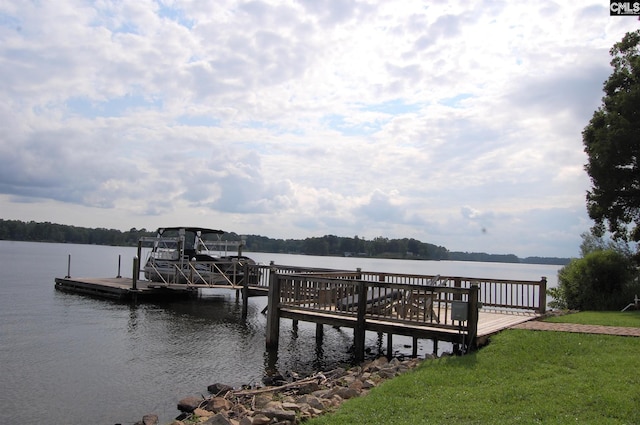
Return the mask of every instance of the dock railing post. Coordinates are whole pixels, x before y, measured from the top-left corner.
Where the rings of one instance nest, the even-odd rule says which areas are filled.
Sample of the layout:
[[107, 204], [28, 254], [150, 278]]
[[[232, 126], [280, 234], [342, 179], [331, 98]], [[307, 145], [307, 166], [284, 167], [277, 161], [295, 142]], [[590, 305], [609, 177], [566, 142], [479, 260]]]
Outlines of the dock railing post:
[[139, 258], [136, 256], [134, 256], [133, 260], [132, 281], [132, 288], [133, 290], [137, 290], [137, 282], [139, 275]]
[[243, 273], [244, 277], [242, 289], [242, 318], [246, 320], [248, 313], [248, 309], [249, 287], [249, 281], [250, 277], [249, 272], [250, 274], [249, 264], [245, 262], [244, 267]]
[[476, 344], [476, 339], [478, 326], [479, 310], [479, 286], [477, 282], [473, 282], [470, 287], [468, 307], [467, 333], [468, 339], [467, 346], [470, 348], [475, 348]]
[[67, 278], [67, 279], [71, 277], [70, 274], [71, 255], [72, 254], [68, 254], [68, 260], [67, 275], [64, 277]]
[[270, 270], [268, 295], [267, 314], [266, 345], [267, 349], [275, 349], [277, 350], [279, 342], [279, 315], [280, 293], [280, 282], [279, 275], [275, 272], [275, 267], [271, 267]]
[[119, 278], [121, 278], [121, 255], [118, 255], [118, 272], [116, 277]]
[[[454, 287], [457, 288], [461, 288], [462, 286], [462, 282], [460, 277], [455, 277], [454, 280]], [[459, 293], [454, 293], [453, 298], [455, 300], [462, 300], [462, 293], [457, 292]]]
[[538, 310], [539, 314], [545, 314], [546, 312], [546, 304], [547, 282], [547, 278], [543, 276], [541, 279], [539, 289], [539, 308]]
[[365, 319], [367, 300], [367, 288], [364, 281], [361, 280], [357, 282], [358, 297], [357, 310], [357, 321], [354, 330], [354, 353], [356, 362], [362, 362], [364, 359], [366, 326]]

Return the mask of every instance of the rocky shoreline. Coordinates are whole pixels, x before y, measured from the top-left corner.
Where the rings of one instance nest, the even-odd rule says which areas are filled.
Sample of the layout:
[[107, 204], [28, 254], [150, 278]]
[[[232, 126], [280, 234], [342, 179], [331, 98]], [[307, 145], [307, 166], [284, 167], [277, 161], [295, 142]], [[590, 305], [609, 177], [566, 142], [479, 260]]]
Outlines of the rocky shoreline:
[[[337, 409], [344, 400], [364, 395], [385, 380], [395, 377], [416, 367], [423, 360], [419, 359], [400, 360], [396, 358], [389, 360], [384, 356], [370, 362], [348, 369], [338, 368], [331, 371], [318, 373], [302, 379], [276, 379], [273, 385], [257, 388], [248, 388], [236, 389], [224, 384], [212, 384], [207, 388], [211, 396], [187, 397], [179, 401], [177, 407], [181, 413], [170, 425], [202, 424], [207, 425], [295, 425], [309, 419]], [[149, 413], [134, 425], [158, 425], [158, 416]]]

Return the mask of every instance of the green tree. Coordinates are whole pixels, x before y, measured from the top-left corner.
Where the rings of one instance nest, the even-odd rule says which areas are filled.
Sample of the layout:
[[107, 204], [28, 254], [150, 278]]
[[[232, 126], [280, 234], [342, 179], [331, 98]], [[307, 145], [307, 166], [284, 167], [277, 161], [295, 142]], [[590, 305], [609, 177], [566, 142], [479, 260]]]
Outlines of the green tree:
[[576, 310], [620, 310], [634, 298], [634, 290], [638, 287], [632, 283], [633, 269], [629, 258], [614, 250], [607, 249], [594, 251], [579, 259], [574, 259], [560, 270], [558, 276], [558, 287], [551, 289], [550, 294], [557, 300], [551, 306]]
[[615, 44], [610, 50], [613, 72], [604, 84], [604, 95], [601, 106], [595, 112], [582, 134], [588, 161], [585, 168], [592, 181], [592, 188], [587, 193], [587, 211], [595, 223], [593, 230], [596, 235], [602, 235], [608, 230], [615, 240], [639, 242], [640, 238], [640, 162], [640, 113], [640, 29], [626, 34], [621, 41]]
[[555, 300], [549, 303], [550, 307], [575, 310], [619, 310], [628, 304], [640, 290], [637, 273], [632, 260], [630, 252], [626, 244], [614, 241], [608, 241], [594, 234], [584, 233], [581, 248], [582, 257], [578, 259], [573, 259], [558, 271], [558, 286], [547, 291]]

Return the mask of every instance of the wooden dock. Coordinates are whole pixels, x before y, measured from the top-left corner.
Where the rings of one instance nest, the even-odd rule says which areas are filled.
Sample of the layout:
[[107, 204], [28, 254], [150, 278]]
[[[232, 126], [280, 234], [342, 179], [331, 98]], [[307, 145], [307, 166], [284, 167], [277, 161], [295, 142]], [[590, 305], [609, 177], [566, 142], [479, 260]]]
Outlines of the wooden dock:
[[197, 295], [199, 289], [212, 287], [231, 289], [242, 293], [244, 318], [247, 313], [248, 297], [253, 296], [268, 296], [267, 315], [266, 348], [273, 351], [278, 348], [281, 319], [316, 323], [316, 337], [321, 343], [324, 325], [354, 328], [355, 361], [364, 359], [365, 332], [370, 331], [387, 334], [387, 348], [391, 350], [393, 334], [413, 337], [415, 356], [418, 338], [450, 342], [465, 352], [485, 343], [491, 335], [544, 314], [546, 307], [546, 278], [542, 277], [540, 281], [503, 280], [445, 276], [430, 276], [375, 272], [316, 269], [277, 265], [244, 265], [241, 285], [175, 284], [138, 280], [138, 265], [134, 258], [134, 278], [55, 278], [55, 285], [58, 290], [118, 300], [135, 302], [161, 298], [169, 299]]
[[65, 277], [65, 278], [55, 278], [55, 288], [61, 291], [123, 301], [142, 301], [161, 298], [179, 298], [197, 295], [197, 290], [190, 288], [171, 289], [171, 288], [149, 286], [151, 282], [145, 281], [138, 281], [135, 287], [131, 278], [93, 278], [83, 277], [77, 278]]
[[518, 281], [440, 276], [425, 276], [357, 271], [353, 272], [279, 272], [276, 266], [272, 266], [269, 276], [267, 329], [266, 342], [267, 348], [278, 349], [280, 322], [282, 318], [316, 323], [316, 336], [321, 338], [323, 325], [354, 328], [354, 345], [356, 362], [364, 358], [365, 332], [372, 331], [386, 334], [389, 352], [393, 335], [413, 336], [415, 355], [418, 338], [453, 342], [461, 352], [466, 352], [486, 342], [490, 336], [502, 330], [535, 318], [544, 313], [546, 308], [546, 278], [536, 281]]

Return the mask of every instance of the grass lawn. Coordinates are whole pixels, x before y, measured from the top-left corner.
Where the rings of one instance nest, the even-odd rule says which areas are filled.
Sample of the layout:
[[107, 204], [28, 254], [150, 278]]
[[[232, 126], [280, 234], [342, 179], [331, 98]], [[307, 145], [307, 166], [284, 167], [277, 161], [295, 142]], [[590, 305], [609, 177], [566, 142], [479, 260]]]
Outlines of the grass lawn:
[[599, 312], [588, 311], [584, 312], [581, 312], [569, 314], [561, 316], [556, 316], [545, 319], [544, 321], [560, 323], [573, 323], [591, 325], [620, 326], [623, 327], [640, 327], [640, 311], [614, 312]]
[[[593, 424], [640, 424], [640, 338], [519, 330], [507, 330], [493, 337], [489, 345], [474, 353], [459, 357], [447, 357], [424, 362], [415, 370], [384, 383], [365, 396], [345, 402], [336, 413], [308, 421], [310, 425], [331, 424]], [[617, 324], [640, 320], [640, 316], [635, 313], [623, 321], [614, 314], [612, 321]], [[613, 324], [605, 318], [599, 317], [600, 324]]]

